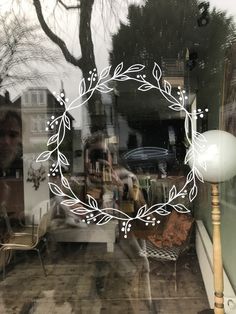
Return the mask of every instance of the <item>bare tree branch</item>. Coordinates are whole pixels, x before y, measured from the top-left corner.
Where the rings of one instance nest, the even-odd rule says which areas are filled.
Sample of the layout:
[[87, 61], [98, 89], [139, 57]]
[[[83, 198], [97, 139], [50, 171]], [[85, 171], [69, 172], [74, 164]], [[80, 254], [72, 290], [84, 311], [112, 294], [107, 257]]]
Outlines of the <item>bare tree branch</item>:
[[[79, 68], [82, 72], [84, 78], [88, 77], [90, 70], [97, 69], [94, 51], [94, 45], [92, 33], [92, 24], [91, 26], [92, 14], [95, 0], [77, 0], [77, 6], [72, 5], [75, 3], [64, 0], [57, 0], [52, 12], [56, 13], [56, 7], [63, 9], [63, 11], [67, 10], [64, 14], [69, 17], [68, 13], [70, 9], [77, 9], [79, 25], [78, 26], [78, 32], [79, 46], [81, 53], [80, 59], [73, 56], [65, 42], [55, 33], [56, 31], [46, 22], [42, 11], [41, 0], [33, 0], [34, 7], [35, 7], [38, 20], [44, 32], [52, 42], [53, 42], [61, 49], [66, 61]], [[98, 130], [106, 130], [106, 114], [104, 105], [100, 92], [95, 92], [92, 97], [88, 99], [88, 108], [90, 116], [90, 120], [91, 124], [90, 129], [92, 133]], [[115, 10], [113, 7], [113, 0], [106, 0], [110, 5], [111, 12], [115, 14]], [[106, 11], [103, 5], [104, 0], [100, 0], [101, 4], [102, 19], [105, 16], [103, 11]], [[62, 21], [59, 21], [59, 25], [63, 25]], [[98, 107], [100, 108], [99, 112], [103, 114], [98, 114]]]
[[75, 9], [80, 9], [80, 5], [78, 4], [79, 5], [70, 6], [66, 5], [62, 0], [57, 0], [59, 4], [61, 4], [66, 10]]
[[42, 9], [41, 4], [39, 0], [33, 0], [33, 3], [35, 7], [37, 16], [40, 24], [43, 30], [50, 39], [53, 42], [58, 45], [62, 52], [66, 60], [67, 61], [76, 66], [81, 67], [81, 62], [82, 62], [81, 58], [75, 58], [69, 51], [64, 41], [55, 34], [49, 27], [46, 22], [42, 13]]
[[23, 83], [30, 82], [36, 83], [41, 80], [49, 78], [42, 74], [42, 70], [40, 70], [39, 64], [56, 65], [60, 65], [59, 61], [62, 60], [61, 54], [48, 46], [45, 45], [45, 39], [39, 33], [39, 26], [29, 25], [27, 19], [18, 19], [13, 15], [11, 16], [7, 13], [0, 17], [0, 89], [11, 86], [13, 87]]

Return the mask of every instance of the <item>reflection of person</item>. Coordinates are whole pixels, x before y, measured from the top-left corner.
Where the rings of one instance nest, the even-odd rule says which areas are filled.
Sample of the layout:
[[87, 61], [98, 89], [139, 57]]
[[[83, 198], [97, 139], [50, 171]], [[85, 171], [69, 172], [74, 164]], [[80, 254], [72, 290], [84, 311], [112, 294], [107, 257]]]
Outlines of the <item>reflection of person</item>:
[[7, 174], [10, 170], [14, 168], [14, 163], [19, 155], [20, 151], [21, 143], [21, 119], [19, 115], [16, 111], [10, 110], [1, 110], [0, 115], [0, 175], [3, 176]]
[[113, 208], [118, 208], [133, 213], [137, 207], [144, 205], [144, 199], [141, 191], [139, 188], [139, 183], [137, 177], [123, 166], [117, 162], [117, 152], [114, 144], [110, 143], [110, 139], [100, 132], [97, 132], [91, 136], [86, 140], [84, 149], [85, 151], [85, 167], [86, 177], [87, 193], [94, 197], [98, 202], [101, 207], [106, 208], [108, 207]]
[[[139, 187], [139, 182], [137, 176], [126, 168], [121, 161], [118, 161], [118, 154], [116, 144], [112, 143], [113, 138], [109, 138], [101, 132], [96, 132], [85, 141], [84, 149], [86, 181], [86, 193], [94, 197], [101, 208], [116, 208], [131, 216], [135, 215], [138, 209], [145, 204], [144, 198]], [[147, 258], [137, 256], [142, 247], [142, 240], [137, 239], [134, 234], [130, 234], [128, 239], [122, 240], [121, 237], [116, 246], [116, 250], [122, 257], [117, 259], [116, 254], [111, 263], [103, 263], [103, 274], [97, 262], [96, 271], [96, 289], [99, 297], [101, 297], [101, 308], [104, 301], [114, 293], [118, 295], [125, 295], [129, 309], [128, 312], [133, 313], [137, 313], [137, 308], [136, 306], [138, 298], [150, 298], [149, 289], [149, 264]], [[141, 286], [136, 278], [141, 278], [143, 290], [139, 288]], [[112, 307], [106, 310], [112, 313]], [[118, 281], [115, 285], [113, 281]]]
[[[150, 301], [151, 296], [150, 292], [149, 265], [147, 258], [138, 256], [144, 242], [131, 235], [126, 239], [121, 238], [116, 244], [114, 255], [104, 255], [103, 260], [93, 260], [96, 255], [94, 255], [91, 264], [94, 268], [94, 272], [89, 285], [92, 287], [96, 302], [97, 312], [103, 312], [103, 308], [108, 313], [114, 312], [114, 308], [113, 303], [105, 301], [111, 299], [114, 294], [125, 298], [127, 305], [127, 312], [132, 313], [138, 313], [139, 299]], [[133, 208], [134, 212], [143, 205], [144, 201], [137, 178], [133, 173], [117, 162], [116, 153], [116, 148], [114, 144], [110, 143], [108, 138], [101, 133], [96, 133], [89, 137], [86, 141], [84, 146], [86, 187], [84, 192], [95, 198], [100, 208], [116, 208], [124, 211], [129, 208], [123, 204], [133, 204]], [[63, 198], [59, 197], [55, 197], [56, 208], [59, 216], [62, 209], [65, 225], [79, 228], [84, 226], [80, 220], [81, 216], [77, 216], [69, 212], [73, 206], [60, 205]], [[88, 240], [88, 246], [83, 247], [83, 249], [90, 247], [90, 236], [93, 243], [96, 237], [96, 230], [103, 230], [103, 237], [109, 237], [110, 232], [106, 233], [104, 226], [97, 226], [97, 229], [88, 225], [84, 232]], [[81, 199], [81, 186], [77, 185], [76, 177], [73, 184], [73, 177], [67, 178], [73, 191]], [[64, 191], [59, 178], [54, 177], [55, 183]], [[149, 312], [148, 304], [141, 305]], [[56, 292], [54, 298], [58, 299], [59, 292]], [[86, 253], [91, 254], [93, 249], [89, 249]], [[88, 203], [86, 197], [82, 200]], [[134, 213], [127, 211], [130, 216]], [[54, 228], [58, 227], [55, 223]], [[93, 234], [89, 231], [92, 230]]]
[[[10, 194], [10, 188], [6, 181], [6, 177], [9, 176], [16, 175], [15, 171], [19, 165], [17, 165], [17, 160], [20, 152], [21, 134], [21, 120], [20, 116], [16, 111], [4, 109], [1, 109], [0, 114], [0, 211], [1, 215], [6, 216], [7, 209], [7, 205], [9, 200]], [[4, 234], [5, 229], [0, 231]], [[6, 227], [9, 229], [9, 226]]]

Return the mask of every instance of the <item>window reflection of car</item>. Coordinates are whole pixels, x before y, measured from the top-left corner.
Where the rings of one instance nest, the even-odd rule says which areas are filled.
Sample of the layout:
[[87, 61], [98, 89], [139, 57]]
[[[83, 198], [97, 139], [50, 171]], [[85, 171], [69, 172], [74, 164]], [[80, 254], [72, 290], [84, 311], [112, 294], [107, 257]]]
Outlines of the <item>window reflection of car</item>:
[[122, 158], [131, 170], [138, 170], [139, 168], [142, 170], [156, 171], [158, 170], [158, 166], [159, 164], [164, 162], [170, 167], [176, 164], [177, 160], [176, 159], [175, 153], [170, 151], [167, 149], [159, 147], [138, 147], [140, 148], [133, 149], [123, 154]]

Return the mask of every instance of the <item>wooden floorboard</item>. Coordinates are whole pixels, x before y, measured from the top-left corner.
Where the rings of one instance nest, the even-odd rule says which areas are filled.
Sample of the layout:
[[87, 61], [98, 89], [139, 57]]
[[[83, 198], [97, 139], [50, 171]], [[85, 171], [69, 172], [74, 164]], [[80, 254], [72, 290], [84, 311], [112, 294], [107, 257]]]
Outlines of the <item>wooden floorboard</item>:
[[177, 273], [178, 291], [174, 290], [173, 263], [162, 263], [152, 260], [147, 264], [143, 258], [139, 257], [130, 241], [124, 240], [116, 244], [114, 253], [107, 253], [105, 244], [81, 244], [77, 243], [51, 246], [49, 252], [43, 254], [48, 276], [44, 277], [37, 255], [33, 253], [23, 254], [17, 254], [15, 263], [8, 268], [6, 279], [0, 282], [0, 314], [6, 314], [71, 314], [130, 314], [147, 314], [195, 314], [209, 307], [199, 267], [194, 249], [192, 249], [178, 260]]

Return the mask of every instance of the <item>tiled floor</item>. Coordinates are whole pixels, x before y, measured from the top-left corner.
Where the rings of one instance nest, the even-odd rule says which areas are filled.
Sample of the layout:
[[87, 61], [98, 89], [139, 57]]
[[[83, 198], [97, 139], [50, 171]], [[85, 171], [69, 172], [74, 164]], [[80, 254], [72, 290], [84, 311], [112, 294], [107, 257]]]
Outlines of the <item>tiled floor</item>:
[[161, 263], [153, 260], [148, 264], [137, 253], [131, 239], [122, 241], [116, 244], [114, 253], [107, 253], [105, 245], [99, 244], [68, 244], [52, 246], [44, 258], [48, 275], [44, 277], [37, 255], [33, 253], [17, 255], [14, 266], [8, 268], [6, 280], [0, 282], [0, 314], [7, 314], [78, 314], [127, 314], [131, 313], [136, 314], [156, 313], [161, 314], [195, 314], [207, 308], [208, 304], [196, 256], [193, 249], [179, 260], [177, 270], [178, 289], [175, 293], [173, 278], [173, 263]]

